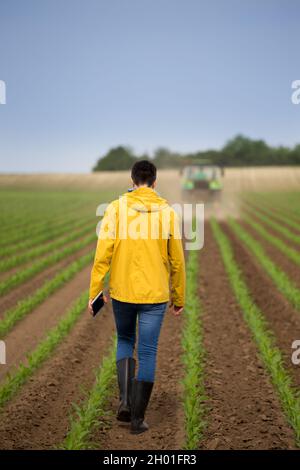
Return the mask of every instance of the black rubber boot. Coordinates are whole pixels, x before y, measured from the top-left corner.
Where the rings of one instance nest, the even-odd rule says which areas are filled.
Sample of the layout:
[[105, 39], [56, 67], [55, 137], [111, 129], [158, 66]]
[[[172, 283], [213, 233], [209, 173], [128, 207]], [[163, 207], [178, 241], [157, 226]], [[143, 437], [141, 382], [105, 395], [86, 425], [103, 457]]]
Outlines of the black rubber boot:
[[131, 418], [131, 406], [132, 384], [135, 373], [135, 361], [132, 357], [128, 357], [117, 361], [117, 368], [118, 382], [120, 394], [120, 402], [117, 415], [117, 420], [125, 422], [130, 422]]
[[148, 430], [148, 426], [144, 419], [145, 414], [150, 398], [153, 386], [153, 382], [150, 382], [134, 380], [133, 382], [132, 397], [131, 425], [131, 434], [139, 434], [144, 432]]

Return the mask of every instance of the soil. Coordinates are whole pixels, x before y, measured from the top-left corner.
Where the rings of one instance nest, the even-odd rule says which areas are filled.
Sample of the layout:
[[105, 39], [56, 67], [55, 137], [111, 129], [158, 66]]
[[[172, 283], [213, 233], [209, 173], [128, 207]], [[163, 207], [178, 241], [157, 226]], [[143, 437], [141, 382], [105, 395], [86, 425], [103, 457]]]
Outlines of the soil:
[[32, 278], [27, 280], [27, 281], [16, 287], [6, 294], [0, 297], [0, 318], [4, 315], [5, 311], [15, 306], [17, 302], [21, 300], [34, 293], [34, 291], [41, 287], [44, 282], [51, 279], [63, 269], [80, 257], [88, 253], [95, 248], [95, 242], [78, 251], [72, 255], [65, 258], [59, 262], [52, 266], [44, 270]]
[[286, 421], [275, 393], [258, 355], [249, 330], [243, 319], [242, 312], [237, 304], [230, 286], [216, 243], [213, 239], [209, 226], [206, 227], [205, 245], [200, 256], [200, 295], [202, 299], [203, 311], [204, 343], [207, 354], [205, 373], [205, 381], [208, 398], [207, 429], [200, 449], [288, 449], [294, 447], [294, 436]]
[[1, 414], [0, 439], [0, 445], [2, 449], [53, 449], [61, 444], [69, 428], [69, 417], [72, 410], [72, 404], [81, 400], [85, 395], [84, 390], [88, 390], [93, 384], [95, 376], [95, 370], [99, 365], [103, 356], [110, 346], [113, 329], [113, 317], [109, 307], [105, 307], [101, 314], [93, 320], [86, 311], [84, 312], [66, 339], [58, 348], [55, 353], [34, 375], [13, 400], [6, 405]]
[[[280, 223], [281, 225], [289, 230], [296, 235], [300, 235], [300, 231], [283, 221], [280, 217], [284, 215], [294, 222], [300, 224], [300, 219], [296, 214], [289, 210], [288, 211], [282, 208], [272, 207], [263, 205], [262, 207], [258, 207], [256, 204], [246, 203], [243, 207], [243, 212], [249, 206], [256, 211], [260, 212], [262, 215], [266, 215], [271, 218], [275, 222]], [[252, 215], [253, 215], [253, 211], [247, 211]]]
[[[260, 219], [257, 215], [252, 213], [247, 210], [243, 209], [244, 213], [251, 217], [253, 220], [261, 225], [271, 234], [276, 237], [280, 239], [288, 246], [296, 250], [299, 250], [300, 246], [300, 244], [295, 241], [289, 239], [284, 236], [284, 235], [272, 228], [266, 223]], [[299, 232], [295, 233], [295, 230], [288, 226], [284, 226], [286, 225], [280, 221], [276, 220], [279, 222], [281, 226], [282, 227], [286, 228], [289, 232], [295, 235], [300, 236]], [[273, 214], [269, 214], [270, 217]], [[255, 233], [257, 233], [258, 234], [259, 233], [255, 231]], [[247, 226], [249, 227], [248, 223]]]
[[118, 405], [118, 398], [114, 397], [111, 402], [109, 408], [113, 411], [113, 415], [107, 418], [104, 425], [95, 435], [96, 439], [99, 443], [99, 448], [109, 450], [131, 450], [148, 449], [146, 450], [180, 449], [184, 441], [184, 418], [181, 399], [182, 395], [182, 388], [180, 382], [182, 375], [181, 352], [181, 340], [182, 318], [175, 318], [167, 311], [165, 316], [160, 338], [157, 365], [156, 379], [151, 399], [148, 408], [146, 416], [146, 420], [150, 428], [147, 432], [141, 435], [131, 435], [129, 431], [129, 424], [118, 422], [115, 417], [115, 411]]
[[[300, 289], [300, 278], [299, 274], [300, 270], [300, 266], [293, 261], [277, 248], [272, 245], [250, 226], [244, 222], [240, 222], [240, 225], [256, 240], [261, 244], [264, 250], [268, 257], [270, 257], [272, 261], [276, 263], [281, 270], [287, 273], [290, 279], [294, 284], [294, 285]], [[273, 234], [269, 229], [267, 230], [278, 238], [279, 238], [288, 246], [292, 248], [300, 253], [300, 245], [293, 244], [292, 242], [287, 241], [273, 232]]]
[[49, 330], [54, 327], [79, 295], [82, 290], [88, 288], [91, 266], [88, 266], [65, 285], [48, 298], [40, 305], [18, 323], [14, 327], [5, 337], [7, 360], [7, 364], [0, 367], [0, 382], [9, 371], [21, 361], [26, 363], [26, 356], [28, 352], [33, 350]]
[[[296, 385], [300, 386], [300, 370], [299, 366], [293, 365], [291, 361], [291, 356], [293, 351], [291, 347], [293, 341], [300, 338], [300, 313], [294, 309], [288, 301], [277, 289], [272, 281], [259, 264], [259, 261], [251, 255], [228, 227], [224, 226], [224, 229], [232, 241], [235, 256], [242, 271], [252, 296], [255, 302], [259, 307], [263, 313], [269, 324], [270, 328], [275, 334], [277, 344], [280, 348], [285, 361], [285, 365], [290, 371]], [[277, 259], [278, 253], [274, 252], [272, 258], [274, 262], [279, 264]]]
[[[294, 435], [286, 420], [274, 389], [257, 353], [257, 349], [235, 299], [216, 244], [207, 223], [205, 235], [205, 245], [200, 254], [199, 294], [202, 300], [203, 310], [202, 316], [206, 354], [205, 381], [207, 397], [207, 427], [199, 447], [205, 449], [294, 449]], [[110, 305], [93, 321], [86, 312], [80, 318], [66, 339], [1, 412], [0, 447], [4, 449], [51, 449], [61, 444], [69, 428], [69, 417], [73, 409], [72, 404], [80, 402], [84, 395], [82, 388], [91, 389], [95, 376], [94, 372], [109, 349], [114, 326]], [[102, 416], [100, 429], [94, 433], [93, 440], [99, 443], [99, 448], [108, 450], [145, 449], [149, 450], [182, 449], [185, 441], [181, 381], [183, 370], [181, 359], [181, 334], [184, 318], [175, 318], [166, 312], [159, 345], [156, 381], [146, 416], [150, 428], [147, 433], [137, 436], [130, 435], [128, 424], [119, 423], [115, 418], [118, 401], [116, 389], [107, 407], [112, 413]], [[256, 261], [238, 241], [227, 226], [222, 224], [233, 243], [234, 251], [255, 300], [265, 315], [285, 356], [287, 366], [292, 372], [296, 383], [300, 385], [299, 375], [300, 369], [290, 365], [291, 341], [300, 335], [300, 316], [281, 295]], [[48, 329], [55, 325], [70, 305], [76, 290], [76, 296], [87, 286], [90, 268], [87, 267], [20, 322], [7, 337], [9, 365], [15, 364], [24, 359], [27, 352], [33, 349]], [[83, 252], [77, 253], [14, 290], [1, 300], [1, 307], [10, 301], [10, 306], [16, 303], [15, 294], [25, 297], [63, 267], [92, 247], [86, 247]]]
[[[34, 263], [38, 261], [42, 260], [46, 258], [53, 252], [58, 252], [69, 247], [76, 242], [77, 243], [80, 239], [84, 239], [86, 235], [77, 239], [64, 244], [62, 247], [55, 249], [49, 249], [49, 251], [42, 254], [30, 260], [20, 264], [3, 272], [0, 273], [0, 282], [2, 282], [16, 273], [28, 268]], [[46, 246], [54, 241], [56, 241], [68, 235], [68, 229], [63, 235], [62, 235], [44, 243], [43, 246]], [[74, 234], [85, 227], [83, 226], [74, 230]]]

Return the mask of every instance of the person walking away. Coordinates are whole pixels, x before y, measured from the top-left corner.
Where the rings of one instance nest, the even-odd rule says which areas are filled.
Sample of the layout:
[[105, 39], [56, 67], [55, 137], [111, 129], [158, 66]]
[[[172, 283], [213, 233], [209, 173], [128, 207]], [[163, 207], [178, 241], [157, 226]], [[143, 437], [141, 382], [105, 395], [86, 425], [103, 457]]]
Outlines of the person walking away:
[[[91, 302], [104, 287], [104, 277], [110, 270], [109, 287], [117, 332], [117, 368], [120, 397], [117, 419], [121, 421], [131, 421], [131, 433], [138, 434], [147, 430], [148, 426], [144, 420], [145, 413], [149, 402], [155, 378], [157, 348], [162, 323], [169, 299], [171, 312], [176, 317], [182, 313], [185, 300], [185, 265], [178, 216], [165, 200], [155, 192], [156, 178], [156, 167], [150, 161], [138, 161], [133, 165], [131, 173], [133, 189], [111, 203], [107, 208], [102, 221], [91, 275], [89, 309], [92, 314]], [[135, 361], [133, 357], [135, 347], [137, 322], [138, 326], [138, 372], [135, 378]]]

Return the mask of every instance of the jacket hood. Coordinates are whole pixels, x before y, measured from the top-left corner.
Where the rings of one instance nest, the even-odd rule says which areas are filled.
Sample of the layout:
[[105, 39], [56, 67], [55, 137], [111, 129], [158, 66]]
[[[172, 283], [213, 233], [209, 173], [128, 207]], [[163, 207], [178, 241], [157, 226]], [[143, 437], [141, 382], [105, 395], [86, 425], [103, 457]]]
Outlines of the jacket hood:
[[122, 196], [126, 198], [126, 202], [129, 207], [139, 212], [156, 212], [164, 209], [169, 206], [167, 200], [159, 196], [152, 188], [146, 187], [140, 187]]

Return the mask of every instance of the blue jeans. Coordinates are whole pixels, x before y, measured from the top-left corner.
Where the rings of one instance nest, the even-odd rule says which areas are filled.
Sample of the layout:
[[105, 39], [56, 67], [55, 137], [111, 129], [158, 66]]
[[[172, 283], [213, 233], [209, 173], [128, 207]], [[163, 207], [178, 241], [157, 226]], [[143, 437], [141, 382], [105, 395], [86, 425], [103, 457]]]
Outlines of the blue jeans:
[[124, 302], [112, 299], [113, 310], [114, 314], [117, 331], [117, 361], [126, 357], [133, 357], [136, 338], [136, 323], [138, 318], [138, 361], [139, 365], [138, 369], [137, 380], [154, 382], [156, 365], [156, 359], [158, 342], [160, 331], [167, 305], [168, 302], [152, 304], [136, 304]]

